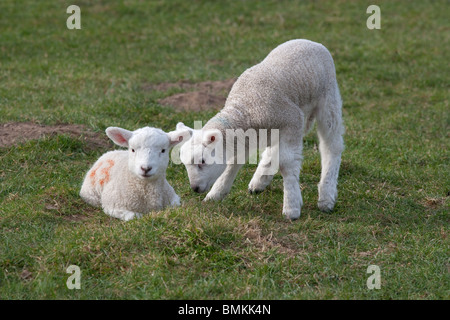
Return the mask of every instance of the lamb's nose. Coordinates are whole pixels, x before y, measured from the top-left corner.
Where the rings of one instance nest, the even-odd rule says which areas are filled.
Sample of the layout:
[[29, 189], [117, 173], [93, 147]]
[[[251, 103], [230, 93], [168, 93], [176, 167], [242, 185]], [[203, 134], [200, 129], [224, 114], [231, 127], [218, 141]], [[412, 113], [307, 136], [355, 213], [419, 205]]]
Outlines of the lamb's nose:
[[141, 166], [141, 170], [146, 174], [152, 170], [152, 167], [147, 167]]
[[191, 185], [192, 190], [197, 193], [199, 193], [199, 188], [200, 190], [199, 186]]

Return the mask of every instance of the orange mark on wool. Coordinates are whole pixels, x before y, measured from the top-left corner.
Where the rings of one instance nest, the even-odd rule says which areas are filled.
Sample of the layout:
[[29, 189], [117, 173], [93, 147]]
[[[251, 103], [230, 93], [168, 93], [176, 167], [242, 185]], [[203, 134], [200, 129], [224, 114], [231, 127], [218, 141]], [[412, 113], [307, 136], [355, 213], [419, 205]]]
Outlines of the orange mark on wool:
[[97, 171], [103, 164], [102, 160], [101, 162], [99, 162], [97, 166], [92, 170], [90, 174], [91, 184], [94, 185], [95, 185], [96, 181], [96, 175]]
[[[110, 159], [105, 162], [107, 162], [107, 166], [103, 167], [104, 163], [103, 161], [99, 162], [97, 166], [92, 170], [90, 174], [91, 184], [95, 185], [97, 181], [97, 172], [99, 171], [99, 178], [100, 178], [99, 183], [102, 187], [110, 180], [110, 172], [111, 168], [115, 165], [115, 162]], [[100, 168], [101, 168], [100, 172], [99, 170]]]
[[108, 164], [108, 166], [102, 169], [101, 172], [104, 176], [103, 177], [99, 182], [101, 186], [102, 186], [110, 180], [110, 171], [113, 166], [114, 166], [115, 162], [112, 160], [107, 160]]

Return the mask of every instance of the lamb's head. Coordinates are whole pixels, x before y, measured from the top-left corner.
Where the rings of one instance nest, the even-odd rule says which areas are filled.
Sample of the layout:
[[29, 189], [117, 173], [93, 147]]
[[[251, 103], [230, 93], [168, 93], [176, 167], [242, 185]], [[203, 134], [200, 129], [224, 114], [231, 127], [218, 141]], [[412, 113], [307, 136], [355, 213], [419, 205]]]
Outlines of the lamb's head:
[[180, 133], [187, 131], [190, 133], [191, 138], [184, 143], [180, 150], [180, 159], [186, 168], [190, 182], [190, 186], [195, 192], [202, 193], [210, 189], [211, 187], [224, 171], [226, 167], [226, 163], [222, 133], [218, 130], [195, 130], [188, 127], [181, 122], [177, 124], [176, 131]]
[[120, 146], [128, 148], [128, 164], [129, 170], [141, 179], [145, 179], [152, 180], [165, 175], [166, 170], [169, 162], [169, 152], [170, 148], [182, 141], [183, 137], [174, 132], [167, 133], [159, 129], [148, 127], [142, 128], [132, 132], [118, 127], [110, 127], [106, 129], [106, 133], [113, 142]]

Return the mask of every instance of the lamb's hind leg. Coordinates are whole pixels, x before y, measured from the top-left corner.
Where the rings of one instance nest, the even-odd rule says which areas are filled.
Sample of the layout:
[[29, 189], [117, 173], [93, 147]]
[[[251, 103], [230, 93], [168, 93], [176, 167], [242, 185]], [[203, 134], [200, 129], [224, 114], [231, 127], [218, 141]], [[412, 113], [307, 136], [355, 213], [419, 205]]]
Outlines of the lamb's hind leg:
[[255, 172], [252, 179], [249, 184], [249, 189], [248, 189], [250, 193], [256, 193], [261, 192], [269, 185], [272, 180], [275, 173], [272, 169], [271, 154], [272, 150], [268, 146], [262, 154], [261, 159]]
[[279, 158], [280, 170], [283, 180], [284, 190], [283, 213], [288, 219], [294, 220], [299, 218], [301, 213], [301, 207], [303, 204], [299, 181], [302, 156], [302, 136], [300, 130], [294, 134], [291, 132], [280, 132]]
[[333, 209], [337, 199], [337, 183], [341, 159], [341, 155], [344, 148], [343, 139], [342, 135], [344, 131], [342, 123], [342, 114], [341, 107], [342, 103], [339, 94], [338, 89], [333, 97], [327, 99], [325, 104], [321, 106], [317, 115], [317, 124], [319, 140], [319, 149], [321, 157], [321, 164], [322, 168], [321, 177], [318, 187], [319, 195], [318, 206], [321, 211], [330, 211]]

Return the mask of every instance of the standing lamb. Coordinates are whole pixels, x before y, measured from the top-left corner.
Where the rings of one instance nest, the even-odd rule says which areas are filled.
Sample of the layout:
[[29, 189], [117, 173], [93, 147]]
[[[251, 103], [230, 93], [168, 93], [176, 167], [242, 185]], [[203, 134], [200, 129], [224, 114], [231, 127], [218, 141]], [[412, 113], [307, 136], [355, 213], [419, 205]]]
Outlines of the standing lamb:
[[83, 200], [94, 206], [101, 206], [107, 215], [127, 221], [136, 217], [138, 218], [151, 211], [160, 210], [168, 206], [180, 206], [180, 199], [166, 179], [166, 171], [169, 160], [169, 148], [181, 142], [182, 136], [174, 132], [166, 133], [159, 129], [147, 127], [139, 129], [133, 132], [115, 127], [106, 128], [106, 133], [113, 142], [120, 146], [128, 148], [128, 151], [121, 150], [108, 152], [101, 156], [88, 172], [84, 180], [80, 193]]
[[[301, 39], [289, 41], [278, 46], [260, 63], [246, 70], [233, 86], [223, 109], [200, 130], [192, 130], [180, 122], [177, 126], [177, 130], [190, 130], [191, 139], [181, 147], [180, 158], [187, 170], [192, 189], [197, 192], [204, 192], [213, 186], [204, 200], [219, 200], [228, 194], [239, 169], [244, 165], [238, 162], [235, 155], [229, 156], [230, 148], [226, 143], [227, 131], [241, 129], [245, 131], [252, 128], [259, 133], [259, 129], [279, 129], [279, 143], [272, 145], [269, 141], [256, 171], [249, 185], [250, 193], [263, 191], [272, 180], [274, 172], [267, 173], [274, 156], [278, 156], [279, 169], [283, 178], [284, 190], [283, 214], [290, 219], [296, 219], [300, 217], [303, 202], [299, 182], [302, 155], [303, 137], [316, 119], [318, 132], [322, 169], [320, 182], [318, 186], [319, 195], [318, 206], [321, 211], [329, 211], [333, 209], [337, 198], [337, 182], [343, 147], [342, 103], [336, 78], [334, 62], [330, 53], [323, 45], [310, 41]], [[224, 155], [222, 164], [209, 162], [211, 153], [207, 150], [209, 146], [217, 146], [218, 142], [223, 144]], [[241, 139], [241, 144], [236, 146], [237, 149], [248, 148], [248, 142], [243, 144]]]

